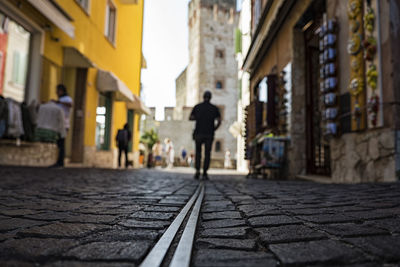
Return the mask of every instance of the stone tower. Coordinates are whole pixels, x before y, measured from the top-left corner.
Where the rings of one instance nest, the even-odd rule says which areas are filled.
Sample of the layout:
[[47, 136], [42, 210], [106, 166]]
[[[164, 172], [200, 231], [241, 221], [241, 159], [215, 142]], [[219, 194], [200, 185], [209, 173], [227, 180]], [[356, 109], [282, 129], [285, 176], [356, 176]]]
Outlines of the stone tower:
[[192, 0], [189, 4], [189, 61], [187, 69], [186, 84], [186, 88], [187, 92], [185, 105], [191, 107], [202, 101], [202, 96], [205, 90], [211, 91], [213, 95], [211, 102], [220, 108], [223, 121], [221, 126], [216, 133], [213, 150], [213, 158], [222, 159], [226, 150], [230, 150], [232, 159], [236, 151], [236, 140], [229, 131], [229, 127], [236, 121], [237, 111], [238, 82], [237, 79], [237, 63], [235, 59], [235, 48], [234, 33], [237, 26], [238, 16], [236, 12], [236, 0]]

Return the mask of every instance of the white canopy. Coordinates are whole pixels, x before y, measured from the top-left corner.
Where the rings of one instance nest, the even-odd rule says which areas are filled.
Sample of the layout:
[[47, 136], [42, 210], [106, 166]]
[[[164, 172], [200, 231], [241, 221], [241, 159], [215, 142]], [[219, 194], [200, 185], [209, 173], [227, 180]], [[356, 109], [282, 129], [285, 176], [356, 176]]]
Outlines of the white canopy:
[[52, 1], [48, 0], [28, 0], [28, 2], [32, 5], [41, 13], [59, 28], [72, 38], [74, 38], [74, 34], [75, 28], [71, 22], [72, 19], [57, 5], [55, 5]]
[[151, 113], [150, 109], [144, 105], [144, 104], [140, 99], [138, 96], [134, 95], [134, 100], [133, 102], [129, 102], [127, 103], [127, 107], [128, 109], [132, 109], [136, 111], [138, 113], [143, 114], [150, 115]]
[[116, 75], [109, 71], [98, 69], [97, 78], [97, 87], [98, 91], [103, 92], [115, 92], [115, 99], [118, 101], [134, 102], [134, 96], [130, 89], [126, 86], [124, 82], [119, 79]]
[[124, 82], [119, 79], [116, 75], [109, 71], [98, 69], [97, 78], [97, 89], [101, 92], [115, 92], [115, 99], [118, 101], [123, 101], [127, 102], [127, 108], [135, 110], [137, 113], [142, 114], [150, 115], [151, 113], [150, 109], [144, 105], [140, 98], [132, 93], [130, 89], [126, 86]]

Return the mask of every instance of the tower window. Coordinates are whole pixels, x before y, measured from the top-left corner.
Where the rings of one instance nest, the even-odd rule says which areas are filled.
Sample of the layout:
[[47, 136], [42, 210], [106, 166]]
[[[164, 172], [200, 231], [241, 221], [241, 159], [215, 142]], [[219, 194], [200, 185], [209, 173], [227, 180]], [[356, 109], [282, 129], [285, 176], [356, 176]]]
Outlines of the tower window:
[[223, 82], [221, 80], [217, 80], [215, 84], [215, 88], [218, 89], [223, 89]]
[[221, 49], [217, 49], [216, 52], [216, 58], [223, 59], [224, 59], [224, 51]]
[[221, 152], [222, 150], [222, 142], [219, 140], [218, 139], [215, 143], [215, 152]]

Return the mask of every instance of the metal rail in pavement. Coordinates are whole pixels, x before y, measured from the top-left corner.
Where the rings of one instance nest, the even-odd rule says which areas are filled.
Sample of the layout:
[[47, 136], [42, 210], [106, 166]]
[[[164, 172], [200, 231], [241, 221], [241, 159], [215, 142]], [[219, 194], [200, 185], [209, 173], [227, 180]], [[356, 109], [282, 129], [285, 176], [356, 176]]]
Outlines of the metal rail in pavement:
[[194, 194], [168, 228], [140, 265], [140, 267], [157, 267], [161, 265], [177, 233], [194, 203], [196, 201], [178, 245], [171, 262], [169, 266], [172, 267], [188, 267], [190, 263], [195, 232], [198, 220], [199, 213], [204, 195], [204, 185], [202, 182], [196, 190]]

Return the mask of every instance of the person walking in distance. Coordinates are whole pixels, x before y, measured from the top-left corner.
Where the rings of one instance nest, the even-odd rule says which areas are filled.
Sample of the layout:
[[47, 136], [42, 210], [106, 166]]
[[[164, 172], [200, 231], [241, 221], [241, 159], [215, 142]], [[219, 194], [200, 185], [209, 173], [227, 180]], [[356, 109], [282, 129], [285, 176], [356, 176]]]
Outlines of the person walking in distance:
[[[73, 104], [73, 102], [72, 98], [68, 95], [66, 87], [62, 84], [58, 84], [56, 88], [57, 92], [58, 100], [51, 100], [54, 102], [63, 110], [64, 116], [64, 124], [67, 135], [70, 127], [70, 112], [72, 108]], [[59, 148], [58, 154], [58, 158], [56, 164], [55, 164], [50, 167], [64, 167], [65, 149], [65, 138], [67, 137], [60, 137], [57, 142], [58, 150]]]
[[[207, 172], [209, 167], [210, 163], [211, 150], [214, 137], [214, 132], [218, 129], [221, 124], [221, 116], [218, 107], [210, 103], [212, 96], [211, 92], [207, 91], [203, 93], [203, 102], [195, 106], [192, 111], [189, 119], [196, 122], [195, 129], [193, 135], [195, 142], [195, 164], [196, 172], [194, 178], [199, 180], [200, 174], [200, 170], [202, 149], [203, 143], [205, 148], [205, 156], [203, 166], [203, 179], [207, 180], [208, 178]], [[214, 123], [217, 121], [217, 124]]]
[[124, 129], [119, 129], [117, 133], [116, 139], [119, 153], [118, 154], [118, 167], [121, 167], [121, 160], [122, 152], [124, 152], [125, 156], [125, 167], [128, 168], [128, 151], [129, 143], [131, 139], [131, 133], [129, 130], [129, 125], [130, 124], [126, 123], [123, 128]]
[[166, 158], [167, 168], [169, 168], [169, 169], [173, 167], [175, 154], [174, 147], [172, 141], [168, 138], [165, 139]]

